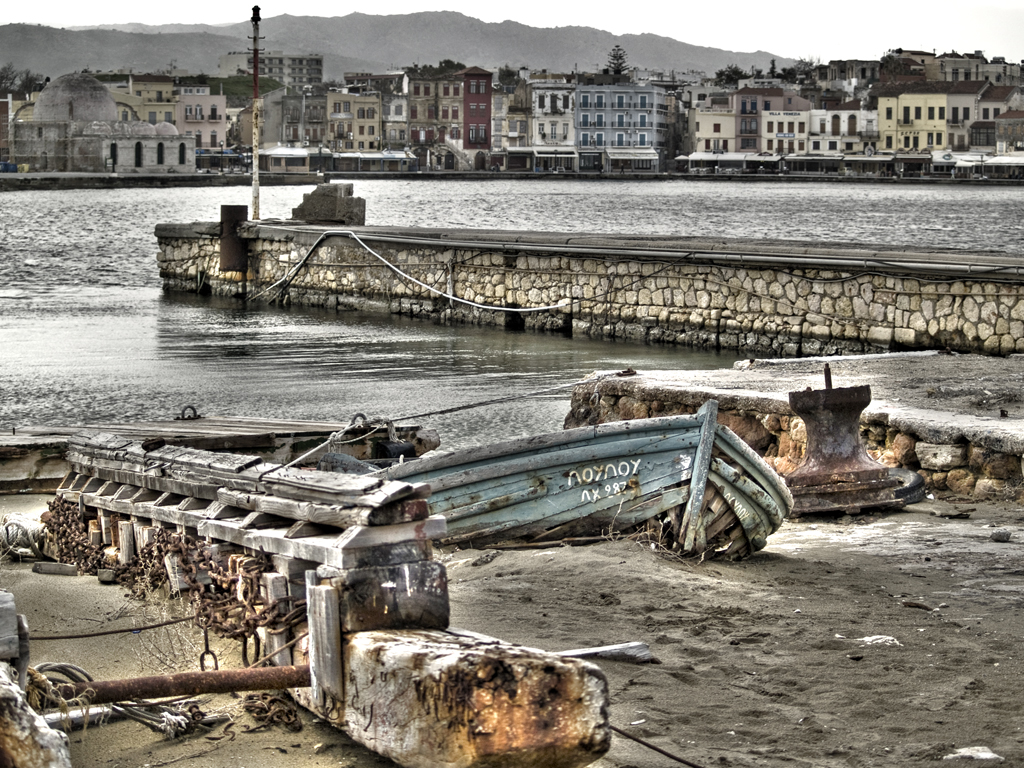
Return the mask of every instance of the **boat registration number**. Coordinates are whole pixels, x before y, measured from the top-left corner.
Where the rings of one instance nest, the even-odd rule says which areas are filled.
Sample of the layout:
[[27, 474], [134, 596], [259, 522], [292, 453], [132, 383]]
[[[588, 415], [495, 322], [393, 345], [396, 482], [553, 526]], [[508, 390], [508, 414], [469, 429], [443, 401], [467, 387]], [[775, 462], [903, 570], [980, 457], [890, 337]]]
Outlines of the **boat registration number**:
[[[634, 486], [629, 481], [638, 471], [642, 460], [638, 459], [600, 465], [594, 465], [570, 471], [568, 475], [568, 487], [597, 484], [604, 484], [582, 490], [581, 501], [592, 501], [608, 496], [619, 494]], [[615, 480], [611, 478], [622, 478]]]

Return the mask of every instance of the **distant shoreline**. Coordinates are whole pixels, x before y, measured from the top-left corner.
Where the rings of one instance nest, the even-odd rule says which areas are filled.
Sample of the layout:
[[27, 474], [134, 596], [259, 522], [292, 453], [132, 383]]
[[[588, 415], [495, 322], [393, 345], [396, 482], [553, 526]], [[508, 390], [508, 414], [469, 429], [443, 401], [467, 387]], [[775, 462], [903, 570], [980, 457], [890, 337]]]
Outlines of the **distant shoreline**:
[[[897, 178], [891, 177], [847, 177], [791, 174], [707, 175], [679, 173], [645, 174], [603, 174], [455, 171], [431, 171], [427, 172], [375, 172], [311, 174], [260, 174], [260, 186], [302, 186], [337, 181], [379, 180], [428, 181], [432, 180], [495, 181], [519, 180], [524, 181], [554, 180], [595, 181], [639, 181], [660, 182], [685, 180], [699, 182], [797, 183], [802, 182], [829, 183], [966, 186], [1022, 186], [1024, 180], [1004, 179], [953, 179], [946, 177]], [[127, 175], [60, 173], [0, 174], [0, 191], [143, 188], [251, 186], [251, 177], [246, 174], [131, 174]]]

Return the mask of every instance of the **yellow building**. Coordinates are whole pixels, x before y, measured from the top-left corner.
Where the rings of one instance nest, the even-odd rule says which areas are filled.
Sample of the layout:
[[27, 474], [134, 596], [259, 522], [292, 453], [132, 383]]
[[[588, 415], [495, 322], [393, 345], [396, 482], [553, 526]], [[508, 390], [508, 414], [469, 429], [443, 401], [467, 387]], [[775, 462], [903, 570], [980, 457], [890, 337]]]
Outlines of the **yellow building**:
[[878, 150], [941, 150], [947, 148], [946, 134], [949, 117], [949, 95], [961, 84], [949, 82], [920, 82], [911, 84], [887, 84], [877, 88], [879, 137]]

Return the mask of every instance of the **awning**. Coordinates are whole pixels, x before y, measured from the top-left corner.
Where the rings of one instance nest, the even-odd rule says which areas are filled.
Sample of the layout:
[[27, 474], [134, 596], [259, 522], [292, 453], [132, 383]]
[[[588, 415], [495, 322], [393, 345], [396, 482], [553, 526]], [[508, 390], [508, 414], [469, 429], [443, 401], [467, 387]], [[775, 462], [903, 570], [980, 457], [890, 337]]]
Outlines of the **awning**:
[[[707, 152], [694, 152], [688, 156], [689, 162], [702, 161], [717, 161], [722, 156], [721, 153]], [[677, 157], [676, 160], [680, 160], [688, 157], [684, 155], [683, 156]]]
[[309, 152], [306, 148], [296, 147], [279, 146], [266, 149], [260, 149], [260, 156], [295, 157], [309, 157]]
[[844, 156], [844, 160], [848, 162], [875, 163], [886, 163], [893, 162], [895, 158], [891, 155], [878, 155], [880, 154], [868, 155], [848, 155]]
[[747, 153], [720, 153], [718, 156], [720, 162], [744, 162], [750, 155]]
[[614, 147], [608, 146], [605, 150], [609, 158], [615, 160], [639, 159], [644, 160], [657, 160], [658, 156], [656, 150], [652, 147]]
[[745, 155], [746, 162], [751, 163], [767, 162], [772, 163], [781, 161], [783, 156], [772, 154], [755, 154], [753, 155]]
[[549, 156], [572, 157], [579, 156], [575, 149], [566, 147], [558, 148], [536, 147], [534, 149], [536, 156]]

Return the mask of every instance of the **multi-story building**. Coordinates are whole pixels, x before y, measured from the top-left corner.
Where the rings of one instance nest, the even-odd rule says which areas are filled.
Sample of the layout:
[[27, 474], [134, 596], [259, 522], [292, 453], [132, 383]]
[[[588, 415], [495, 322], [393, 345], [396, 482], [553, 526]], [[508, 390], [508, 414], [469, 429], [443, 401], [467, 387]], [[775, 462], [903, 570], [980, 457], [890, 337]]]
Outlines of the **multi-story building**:
[[807, 151], [811, 103], [796, 93], [777, 88], [744, 88], [729, 94], [712, 95], [691, 112], [690, 122], [694, 125], [694, 150], [706, 152], [728, 152], [790, 154]]
[[282, 134], [279, 141], [294, 146], [304, 146], [319, 149], [320, 145], [330, 141], [328, 131], [329, 123], [327, 95], [318, 95], [305, 91], [298, 94], [289, 93], [280, 100]]
[[[314, 53], [288, 53], [281, 51], [260, 50], [260, 76], [271, 78], [284, 85], [315, 85], [323, 83], [323, 55]], [[219, 77], [231, 77], [237, 75], [251, 75], [253, 71], [253, 55], [251, 51], [225, 53], [219, 59]]]
[[880, 149], [961, 149], [995, 147], [995, 118], [999, 113], [1024, 106], [1019, 89], [1015, 86], [996, 86], [991, 81], [971, 80], [967, 81], [937, 81], [903, 84], [884, 84], [877, 89], [880, 139]]
[[862, 95], [873, 83], [878, 82], [880, 75], [880, 62], [876, 60], [833, 60], [828, 63], [828, 74], [824, 89], [843, 91], [850, 99]]
[[1006, 62], [1005, 57], [993, 57], [990, 62], [981, 51], [962, 54], [953, 51], [937, 56], [931, 65], [926, 68], [926, 74], [929, 80], [939, 80], [951, 82], [972, 81], [989, 81], [996, 85], [1021, 85], [1021, 63]]
[[397, 93], [382, 93], [381, 98], [382, 129], [382, 141], [386, 149], [399, 150], [407, 146], [409, 142], [408, 135], [409, 126], [408, 117], [408, 95], [404, 92]]
[[174, 109], [174, 121], [180, 132], [187, 136], [194, 136], [196, 149], [209, 148], [217, 148], [227, 143], [228, 124], [226, 108], [226, 97], [219, 94], [211, 94], [209, 85], [186, 80], [180, 80], [176, 88], [177, 103], [173, 105]]
[[576, 142], [579, 153], [579, 171], [584, 172], [658, 172], [667, 160], [659, 154], [665, 152], [669, 117], [663, 88], [650, 81], [633, 82], [623, 75], [602, 74], [579, 76], [576, 89]]
[[420, 159], [420, 168], [456, 170], [459, 164], [454, 142], [462, 139], [465, 79], [460, 73], [438, 76], [410, 75], [408, 100], [410, 144], [413, 152]]
[[737, 122], [734, 108], [729, 94], [713, 93], [707, 96], [691, 109], [689, 123], [692, 134], [692, 149], [697, 152], [726, 152], [737, 149], [738, 145], [736, 138]]
[[1002, 113], [994, 119], [996, 127], [996, 153], [1001, 154], [1024, 151], [1024, 110], [1009, 110]]
[[861, 153], [877, 150], [879, 137], [877, 114], [877, 110], [868, 110], [859, 98], [836, 106], [834, 109], [811, 110], [810, 122], [809, 151], [814, 152], [828, 152]]
[[[463, 129], [461, 133], [461, 149], [468, 167], [477, 170], [483, 170], [489, 167], [488, 158], [492, 126], [493, 73], [478, 67], [471, 67], [455, 74], [463, 79]], [[458, 148], [458, 137], [451, 137], [456, 145]]]

